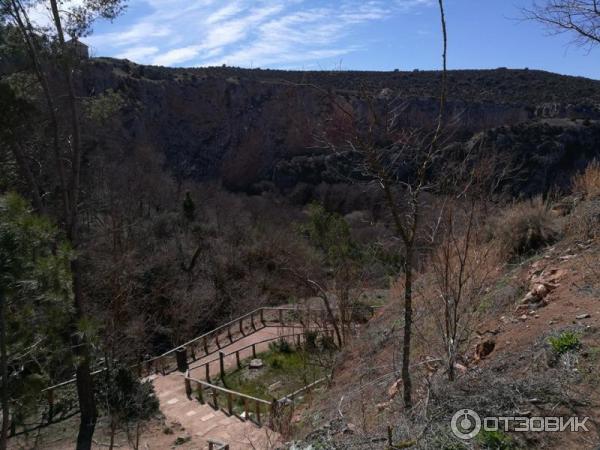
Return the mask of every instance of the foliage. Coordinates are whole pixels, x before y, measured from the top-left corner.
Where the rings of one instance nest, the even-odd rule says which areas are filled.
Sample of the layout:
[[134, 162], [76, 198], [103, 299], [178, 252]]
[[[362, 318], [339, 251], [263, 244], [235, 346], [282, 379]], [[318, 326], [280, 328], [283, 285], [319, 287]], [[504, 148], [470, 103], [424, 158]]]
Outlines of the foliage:
[[483, 449], [492, 450], [513, 450], [517, 448], [517, 445], [513, 439], [505, 433], [499, 430], [495, 431], [481, 430], [476, 439]]
[[357, 244], [352, 237], [349, 225], [339, 214], [327, 212], [320, 204], [311, 204], [308, 211], [309, 219], [308, 223], [303, 228], [303, 230], [315, 247], [322, 251], [326, 256], [328, 262], [331, 266], [335, 266], [346, 263], [349, 260], [358, 260], [361, 256], [359, 248]]
[[122, 366], [118, 366], [106, 372], [106, 377], [100, 379], [97, 388], [97, 395], [100, 399], [100, 403], [115, 422], [122, 425], [148, 420], [159, 411], [159, 402], [154, 393], [153, 385], [148, 381], [140, 381], [136, 375], [128, 367]]
[[9, 385], [11, 400], [15, 409], [22, 410], [34, 405], [37, 400], [37, 395], [47, 382], [62, 372], [70, 373], [67, 354], [68, 346], [63, 340], [71, 312], [71, 287], [70, 260], [72, 253], [68, 245], [61, 241], [57, 229], [47, 220], [32, 214], [24, 200], [16, 194], [6, 194], [0, 198], [0, 296], [4, 297], [5, 327], [7, 333]]
[[[283, 396], [303, 387], [325, 376], [325, 371], [311, 359], [316, 356], [316, 352], [306, 352], [300, 349], [292, 349], [288, 352], [281, 352], [272, 347], [269, 351], [257, 355], [264, 363], [263, 369], [252, 372], [257, 369], [238, 369], [225, 375], [225, 384], [229, 389], [266, 400]], [[273, 384], [280, 382], [279, 387], [273, 391], [269, 389]]]
[[112, 117], [116, 115], [125, 105], [125, 100], [120, 94], [111, 89], [108, 89], [103, 93], [94, 97], [91, 97], [85, 100], [85, 111], [88, 118], [96, 122], [103, 123], [108, 121]]
[[569, 351], [578, 349], [581, 345], [579, 335], [570, 331], [566, 331], [555, 337], [550, 337], [548, 341], [552, 349], [557, 355], [561, 355]]
[[293, 352], [293, 349], [289, 342], [283, 338], [282, 338], [277, 341], [274, 341], [269, 344], [269, 349], [273, 352], [277, 352], [281, 353], [288, 354]]

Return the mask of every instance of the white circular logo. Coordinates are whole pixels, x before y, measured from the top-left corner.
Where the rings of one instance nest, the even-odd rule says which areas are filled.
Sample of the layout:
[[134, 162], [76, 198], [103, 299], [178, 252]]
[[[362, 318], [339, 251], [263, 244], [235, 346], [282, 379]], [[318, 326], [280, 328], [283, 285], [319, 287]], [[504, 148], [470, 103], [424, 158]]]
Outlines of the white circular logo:
[[455, 436], [464, 440], [469, 440], [475, 437], [481, 431], [481, 420], [479, 416], [475, 411], [468, 409], [464, 409], [456, 412], [452, 418], [451, 423], [451, 429]]

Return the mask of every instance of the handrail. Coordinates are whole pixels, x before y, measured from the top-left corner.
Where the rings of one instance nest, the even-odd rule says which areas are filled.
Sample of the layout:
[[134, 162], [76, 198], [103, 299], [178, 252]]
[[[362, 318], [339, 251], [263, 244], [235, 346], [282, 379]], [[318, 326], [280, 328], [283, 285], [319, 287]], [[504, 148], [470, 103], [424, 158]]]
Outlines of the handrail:
[[[207, 338], [249, 317], [252, 317], [261, 311], [291, 311], [314, 312], [323, 312], [327, 309], [319, 308], [313, 308], [282, 306], [284, 307], [260, 307], [246, 314], [224, 324], [177, 347], [171, 349], [157, 356], [152, 357], [137, 364], [132, 365], [132, 369], [141, 365], [148, 364], [175, 353], [178, 349], [183, 349], [205, 338]], [[76, 382], [76, 378], [72, 378], [70, 379], [43, 389], [42, 392], [50, 391]], [[372, 311], [382, 307], [379, 305], [367, 305]], [[102, 368], [91, 373], [95, 375], [102, 372], [107, 369]]]
[[[157, 367], [156, 362], [171, 355], [181, 349], [189, 348], [193, 362], [215, 353], [237, 341], [256, 332], [261, 328], [279, 326], [286, 326], [285, 321], [292, 322], [289, 316], [284, 317], [283, 312], [303, 312], [308, 313], [308, 322], [317, 318], [310, 313], [323, 313], [327, 311], [322, 308], [310, 308], [295, 306], [287, 306], [271, 307], [267, 306], [258, 308], [244, 315], [230, 321], [208, 332], [203, 334], [159, 355], [132, 365], [131, 368], [139, 370], [139, 376], [142, 377], [149, 373], [160, 371], [164, 374], [173, 372], [173, 360], [163, 361]], [[55, 391], [75, 383], [77, 378], [73, 378], [45, 388], [41, 391], [47, 396], [48, 408], [47, 424], [53, 423], [56, 401]], [[194, 346], [204, 338], [203, 351], [206, 355], [196, 358], [196, 352], [198, 348]], [[229, 342], [222, 346], [219, 340], [226, 329]], [[252, 347], [252, 344], [223, 356], [229, 356]], [[104, 372], [106, 368], [96, 369], [90, 374], [94, 376]], [[371, 309], [371, 314], [382, 306], [365, 305]], [[272, 339], [264, 340], [254, 344], [254, 345], [282, 338], [282, 336], [277, 336]], [[296, 324], [289, 324], [286, 328], [307, 328]], [[263, 313], [278, 312], [278, 317], [269, 317]], [[231, 326], [239, 323], [239, 334], [236, 329], [232, 330]], [[194, 368], [218, 361], [216, 358]], [[260, 424], [260, 411], [256, 410], [257, 420]], [[243, 322], [250, 317], [250, 324]], [[255, 320], [259, 314], [258, 327]], [[301, 334], [293, 334], [292, 336], [301, 336]], [[232, 391], [232, 395], [239, 395]], [[215, 343], [217, 348], [213, 349]]]
[[286, 402], [284, 401], [288, 400], [292, 400], [298, 395], [305, 391], [310, 389], [315, 386], [321, 383], [330, 379], [330, 376], [326, 376], [316, 381], [299, 389], [290, 394], [286, 395], [278, 400], [277, 399], [278, 403]]
[[[223, 353], [223, 357], [228, 357], [247, 349], [264, 343], [273, 341], [285, 338], [292, 337], [303, 336], [305, 333], [295, 333], [291, 334], [274, 336], [270, 338], [255, 342], [246, 346], [230, 352], [231, 353]], [[189, 367], [191, 371], [191, 369], [195, 369], [203, 366], [220, 360], [220, 356], [213, 359]], [[331, 330], [308, 330], [320, 333]]]
[[271, 402], [266, 400], [255, 397], [245, 394], [222, 387], [200, 380], [190, 377], [186, 375], [181, 375], [187, 380], [195, 382], [208, 388], [217, 390], [226, 394], [230, 394], [234, 395], [238, 397], [246, 398], [248, 400], [261, 403], [266, 405], [271, 406]]
[[169, 355], [177, 351], [193, 344], [203, 339], [211, 336], [218, 332], [228, 328], [246, 318], [253, 316], [261, 311], [298, 311], [321, 312], [328, 311], [323, 308], [306, 308], [284, 307], [261, 307], [222, 325], [204, 334], [190, 340], [157, 356], [151, 358], [147, 360], [143, 361], [143, 363], [148, 363]]

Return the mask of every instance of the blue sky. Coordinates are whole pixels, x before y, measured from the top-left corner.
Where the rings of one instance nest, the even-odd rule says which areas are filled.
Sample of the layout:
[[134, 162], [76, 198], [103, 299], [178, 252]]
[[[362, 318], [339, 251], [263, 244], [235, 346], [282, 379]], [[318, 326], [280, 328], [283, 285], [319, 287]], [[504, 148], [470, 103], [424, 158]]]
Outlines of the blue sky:
[[[437, 0], [131, 0], [125, 14], [112, 23], [98, 23], [94, 34], [84, 40], [92, 46], [95, 55], [127, 58], [139, 63], [172, 66], [200, 66], [225, 64], [246, 67], [297, 69], [413, 70], [411, 69], [439, 69], [441, 48]], [[599, 50], [589, 51], [570, 44], [569, 35], [550, 36], [540, 24], [520, 20], [519, 7], [528, 5], [531, 0], [446, 0], [449, 40], [449, 65], [450, 69], [503, 67], [540, 69], [566, 74], [600, 78]]]

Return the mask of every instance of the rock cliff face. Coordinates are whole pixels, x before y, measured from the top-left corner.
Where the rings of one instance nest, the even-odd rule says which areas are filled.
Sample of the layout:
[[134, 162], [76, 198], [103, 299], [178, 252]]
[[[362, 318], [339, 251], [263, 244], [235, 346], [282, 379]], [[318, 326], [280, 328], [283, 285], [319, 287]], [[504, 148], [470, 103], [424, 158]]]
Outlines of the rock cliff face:
[[[334, 98], [342, 99], [360, 115], [364, 109], [359, 87], [364, 86], [381, 97], [403, 98], [402, 123], [409, 126], [425, 126], [435, 122], [439, 100], [435, 99], [438, 77], [434, 72], [412, 73], [308, 73], [217, 68], [211, 69], [173, 69], [139, 66], [126, 61], [107, 59], [92, 59], [81, 68], [80, 86], [85, 95], [95, 95], [111, 89], [121, 94], [127, 103], [120, 113], [121, 130], [113, 130], [122, 138], [124, 146], [147, 145], [165, 157], [165, 164], [180, 178], [219, 179], [229, 188], [245, 190], [261, 181], [274, 181], [282, 187], [290, 187], [308, 178], [311, 183], [328, 181], [326, 171], [321, 170], [325, 156], [318, 148], [318, 138], [330, 121]], [[496, 127], [519, 124], [540, 117], [583, 117], [595, 119], [600, 117], [600, 82], [536, 72], [499, 70], [452, 72], [448, 112], [457, 119], [465, 139], [476, 132]], [[554, 84], [546, 93], [535, 91], [548, 76]], [[504, 84], [513, 79], [518, 81], [514, 92], [504, 95]], [[556, 93], [578, 92], [569, 98], [559, 98]], [[302, 177], [289, 172], [290, 163], [300, 172]]]

